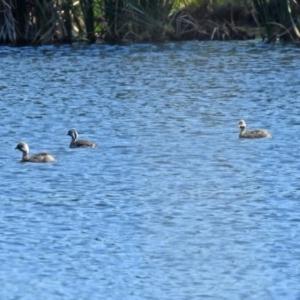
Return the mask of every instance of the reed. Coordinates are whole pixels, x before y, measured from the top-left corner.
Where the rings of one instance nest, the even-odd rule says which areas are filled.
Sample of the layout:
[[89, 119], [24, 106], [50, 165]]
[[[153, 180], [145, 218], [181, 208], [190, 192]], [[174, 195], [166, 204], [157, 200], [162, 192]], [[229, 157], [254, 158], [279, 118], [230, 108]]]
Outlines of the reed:
[[94, 43], [96, 39], [95, 40], [94, 21], [94, 4], [93, 0], [80, 0], [81, 10], [82, 8], [83, 17], [85, 25], [86, 33], [86, 37], [89, 43]]
[[300, 9], [300, 5], [295, 1], [291, 2], [290, 0], [252, 0], [253, 6], [257, 12], [255, 16], [256, 22], [260, 29], [263, 39], [269, 42], [273, 42], [277, 40], [286, 41], [294, 41], [299, 40], [300, 36], [299, 32], [300, 24], [299, 19]]
[[0, 1], [0, 42], [5, 43], [12, 41], [16, 41], [17, 37], [16, 19], [16, 17], [14, 14], [14, 6], [12, 0], [4, 0]]
[[62, 8], [64, 16], [64, 20], [63, 27], [65, 28], [66, 34], [66, 41], [69, 41], [67, 42], [72, 43], [73, 38], [72, 35], [72, 20], [71, 11], [73, 7], [73, 5], [72, 0], [65, 0], [62, 5]]
[[123, 17], [124, 19], [124, 14], [122, 13], [125, 6], [125, 1], [120, 0], [103, 0], [103, 13], [104, 19], [107, 25], [104, 29], [103, 36], [105, 40], [119, 40], [120, 28], [124, 22]]
[[111, 0], [104, 0], [104, 10], [103, 14], [107, 24], [105, 31], [104, 38], [105, 40], [116, 41], [129, 39], [137, 41], [146, 40], [156, 40], [163, 39], [168, 27], [168, 16], [173, 8], [174, 0], [129, 0], [125, 1]]
[[252, 14], [261, 29], [262, 35], [266, 34], [266, 40], [270, 42], [279, 38], [282, 40], [293, 41], [300, 39], [300, 9], [299, 0], [26, 0], [0, 0], [0, 43], [19, 45], [30, 44], [67, 43], [82, 40], [92, 43], [101, 40], [112, 42], [137, 41], [164, 41], [170, 39], [176, 40], [195, 39], [216, 39], [221, 40], [250, 38], [235, 26], [234, 15], [240, 15], [242, 4], [249, 3], [255, 8], [256, 13]]

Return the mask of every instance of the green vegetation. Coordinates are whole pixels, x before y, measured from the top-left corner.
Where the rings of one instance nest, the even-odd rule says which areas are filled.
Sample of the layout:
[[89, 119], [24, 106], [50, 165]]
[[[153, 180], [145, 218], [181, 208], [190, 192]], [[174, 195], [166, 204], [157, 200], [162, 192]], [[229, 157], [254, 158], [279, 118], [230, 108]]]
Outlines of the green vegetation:
[[253, 0], [253, 4], [256, 11], [256, 20], [263, 34], [264, 29], [266, 31], [265, 38], [268, 42], [272, 42], [279, 38], [282, 41], [299, 41], [300, 37], [299, 29], [300, 29], [300, 0]]
[[71, 43], [75, 41], [85, 41], [92, 44], [97, 41], [116, 42], [131, 42], [177, 40], [199, 39], [204, 40], [225, 40], [254, 38], [240, 27], [247, 28], [258, 25], [266, 41], [271, 42], [278, 39], [285, 41], [296, 41], [300, 39], [300, 0], [147, 0], [0, 0], [0, 43], [16, 45], [36, 45], [54, 43]]

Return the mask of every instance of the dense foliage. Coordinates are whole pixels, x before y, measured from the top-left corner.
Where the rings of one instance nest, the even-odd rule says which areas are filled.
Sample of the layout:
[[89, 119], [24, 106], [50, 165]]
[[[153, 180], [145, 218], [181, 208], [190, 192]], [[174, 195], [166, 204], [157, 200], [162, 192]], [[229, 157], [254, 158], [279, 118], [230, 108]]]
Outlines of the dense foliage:
[[[269, 42], [275, 41], [278, 39], [282, 41], [300, 41], [300, 0], [253, 0], [253, 4], [256, 11], [256, 18], [257, 22], [261, 28], [264, 39]], [[265, 30], [265, 35], [263, 32]]]
[[254, 22], [261, 28], [262, 35], [269, 41], [279, 39], [292, 41], [299, 40], [300, 17], [299, 0], [216, 0], [197, 0], [193, 1], [181, 0], [0, 0], [0, 43], [18, 45], [58, 43], [70, 43], [81, 40], [93, 43], [97, 41], [118, 42], [127, 42], [199, 39], [205, 40], [216, 39], [222, 40], [235, 39], [244, 39], [254, 37], [241, 30], [239, 26], [252, 26]]

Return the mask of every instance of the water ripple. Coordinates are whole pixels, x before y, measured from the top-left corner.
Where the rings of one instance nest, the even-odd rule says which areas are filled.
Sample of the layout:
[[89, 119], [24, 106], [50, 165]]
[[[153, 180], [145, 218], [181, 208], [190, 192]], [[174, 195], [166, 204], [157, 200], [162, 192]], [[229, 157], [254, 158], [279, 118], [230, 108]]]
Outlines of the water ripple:
[[[299, 47], [265, 45], [248, 42], [208, 43], [198, 42], [120, 46], [95, 45], [87, 46], [0, 48], [2, 70], [0, 74], [0, 105], [2, 144], [0, 151], [2, 175], [0, 221], [1, 238], [0, 299], [225, 299], [298, 299], [299, 266], [299, 168], [298, 157], [299, 113], [298, 69]], [[22, 154], [14, 148], [19, 141], [27, 141], [32, 152], [51, 151], [58, 159], [58, 163], [42, 165], [18, 163]], [[250, 127], [268, 129], [275, 137], [267, 140], [238, 140], [238, 122], [244, 118]], [[77, 129], [82, 138], [94, 141], [100, 146], [95, 149], [69, 149], [70, 138], [66, 132], [71, 128]]]

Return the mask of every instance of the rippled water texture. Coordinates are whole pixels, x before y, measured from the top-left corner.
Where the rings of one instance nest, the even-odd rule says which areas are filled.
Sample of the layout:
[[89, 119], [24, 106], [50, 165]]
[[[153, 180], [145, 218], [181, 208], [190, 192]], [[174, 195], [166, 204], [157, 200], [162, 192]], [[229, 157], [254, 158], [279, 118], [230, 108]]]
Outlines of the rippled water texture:
[[[299, 63], [300, 49], [292, 46], [266, 45], [252, 42], [195, 42], [159, 45], [46, 47], [38, 48], [0, 48], [1, 174], [0, 225], [0, 299], [47, 299], [51, 300], [130, 299], [177, 300], [198, 299], [300, 299], [299, 285], [300, 277], [300, 169], [299, 156], [300, 116]], [[55, 164], [20, 164], [21, 152], [14, 149], [19, 141], [28, 142], [32, 153], [49, 150], [59, 159]], [[239, 119], [245, 119], [250, 129], [263, 128], [272, 132], [274, 138], [258, 140], [238, 139]], [[96, 142], [99, 146], [95, 149], [70, 149], [67, 131], [75, 127], [80, 137]]]

